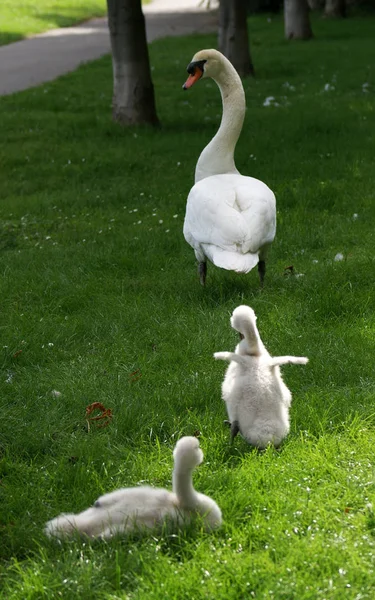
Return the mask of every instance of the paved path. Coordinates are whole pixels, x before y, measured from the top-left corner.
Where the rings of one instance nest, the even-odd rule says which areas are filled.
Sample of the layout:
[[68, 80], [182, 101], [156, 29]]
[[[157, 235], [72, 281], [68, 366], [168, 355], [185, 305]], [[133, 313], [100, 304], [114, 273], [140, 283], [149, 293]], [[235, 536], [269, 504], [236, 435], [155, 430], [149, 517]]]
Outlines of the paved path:
[[[91, 20], [75, 27], [52, 30], [25, 40], [0, 47], [0, 95], [6, 95], [29, 88], [54, 79], [62, 74], [75, 70], [81, 63], [96, 59], [110, 52], [110, 45], [107, 18]], [[203, 6], [199, 6], [199, 0], [155, 0], [144, 7], [148, 42], [161, 37], [190, 34], [196, 32], [210, 32], [215, 30], [217, 25], [217, 14], [213, 11], [207, 11]]]

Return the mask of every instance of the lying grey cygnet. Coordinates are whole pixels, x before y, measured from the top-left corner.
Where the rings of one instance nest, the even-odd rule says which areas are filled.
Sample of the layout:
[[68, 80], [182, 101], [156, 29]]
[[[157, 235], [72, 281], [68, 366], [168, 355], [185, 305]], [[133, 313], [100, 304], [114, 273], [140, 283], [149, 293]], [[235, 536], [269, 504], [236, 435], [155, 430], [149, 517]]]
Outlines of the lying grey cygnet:
[[277, 447], [288, 434], [290, 429], [289, 412], [292, 396], [290, 391], [283, 381], [279, 366], [287, 364], [304, 364], [308, 363], [308, 358], [291, 356], [271, 357], [261, 339], [256, 324], [256, 316], [252, 308], [242, 305], [234, 310], [231, 319], [231, 326], [240, 333], [241, 339], [234, 352], [218, 352], [214, 354], [215, 359], [230, 361], [222, 386], [222, 396], [225, 401], [231, 428], [231, 442], [239, 431], [248, 443], [263, 450], [270, 442]]
[[177, 527], [186, 525], [198, 516], [202, 519], [205, 529], [209, 530], [220, 526], [222, 522], [222, 517], [220, 508], [212, 499], [205, 495], [195, 491], [192, 481], [192, 472], [203, 460], [203, 453], [196, 438], [187, 436], [180, 439], [175, 446], [174, 452], [173, 491], [147, 486], [120, 489], [101, 496], [92, 507], [78, 514], [63, 514], [49, 521], [44, 528], [47, 536], [61, 538], [73, 536], [78, 532], [91, 538], [109, 538], [118, 533], [126, 534], [136, 530], [149, 529], [161, 527], [165, 521]]

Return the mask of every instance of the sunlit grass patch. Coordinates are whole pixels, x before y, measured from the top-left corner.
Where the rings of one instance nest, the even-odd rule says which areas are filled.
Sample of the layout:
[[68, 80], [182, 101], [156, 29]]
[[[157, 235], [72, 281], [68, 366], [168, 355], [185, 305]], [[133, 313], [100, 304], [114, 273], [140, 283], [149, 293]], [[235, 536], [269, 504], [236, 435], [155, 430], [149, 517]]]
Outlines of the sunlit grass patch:
[[[241, 277], [209, 266], [206, 290], [199, 286], [193, 252], [181, 236], [185, 204], [198, 154], [217, 129], [221, 114], [220, 95], [212, 82], [202, 82], [187, 93], [181, 90], [187, 64], [197, 49], [216, 45], [214, 36], [161, 40], [150, 47], [161, 129], [138, 128], [125, 131], [111, 122], [112, 70], [108, 57], [44, 86], [2, 100], [0, 240], [1, 286], [1, 434], [0, 438], [1, 554], [0, 581], [5, 598], [295, 598], [373, 598], [374, 582], [374, 481], [373, 456], [375, 415], [373, 242], [374, 202], [374, 96], [372, 20], [351, 19], [344, 22], [316, 21], [314, 41], [292, 45], [283, 40], [282, 21], [261, 16], [249, 21], [257, 80], [245, 82], [248, 110], [236, 157], [239, 171], [262, 179], [277, 193], [278, 231], [270, 256], [264, 291], [259, 290], [256, 272]], [[43, 523], [63, 511], [81, 511], [103, 492], [143, 482], [171, 487], [172, 450], [178, 437], [199, 432], [206, 460], [193, 476], [197, 489], [213, 497], [223, 509], [224, 527], [212, 535], [190, 531], [102, 543], [54, 543], [43, 537]], [[303, 369], [284, 367], [284, 377], [293, 394], [291, 433], [278, 451], [255, 452], [239, 436], [231, 448], [220, 391], [225, 366], [213, 361], [213, 352], [233, 348], [237, 340], [229, 324], [230, 313], [241, 302], [253, 306], [262, 338], [272, 354], [308, 355], [311, 363]], [[84, 408], [97, 400], [113, 410], [113, 419], [106, 428], [88, 427]], [[263, 104], [272, 95], [279, 106]]]

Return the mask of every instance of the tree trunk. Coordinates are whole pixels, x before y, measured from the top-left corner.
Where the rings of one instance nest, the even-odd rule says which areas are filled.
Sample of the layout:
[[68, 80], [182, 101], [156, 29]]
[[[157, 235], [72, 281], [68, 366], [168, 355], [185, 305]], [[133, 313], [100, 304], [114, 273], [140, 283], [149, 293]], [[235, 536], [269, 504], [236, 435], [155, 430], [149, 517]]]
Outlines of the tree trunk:
[[324, 0], [307, 0], [310, 10], [319, 10], [323, 8], [324, 4]]
[[144, 17], [141, 7], [141, 0], [107, 0], [108, 12], [108, 21], [111, 41], [114, 84], [113, 93], [113, 119], [124, 125], [148, 124], [157, 125], [158, 121], [155, 105], [154, 90], [151, 76]]
[[249, 75], [254, 75], [254, 69], [250, 54], [247, 24], [247, 7], [246, 0], [220, 0], [219, 19], [218, 42], [219, 49], [231, 62], [241, 77], [245, 77]]
[[346, 16], [346, 0], [326, 0], [325, 4], [324, 17], [345, 18]]
[[309, 8], [306, 0], [285, 0], [284, 5], [285, 36], [288, 39], [309, 39], [313, 36], [309, 18]]

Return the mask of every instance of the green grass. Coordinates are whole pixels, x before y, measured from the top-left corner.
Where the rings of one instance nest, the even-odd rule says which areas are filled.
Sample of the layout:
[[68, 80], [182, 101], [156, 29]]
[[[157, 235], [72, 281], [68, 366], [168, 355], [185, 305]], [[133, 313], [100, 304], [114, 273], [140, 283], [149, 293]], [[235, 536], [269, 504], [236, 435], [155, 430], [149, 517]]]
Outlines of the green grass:
[[[209, 266], [207, 289], [199, 287], [193, 253], [182, 237], [184, 208], [198, 154], [217, 129], [221, 113], [220, 94], [211, 82], [202, 82], [183, 94], [186, 65], [198, 48], [215, 46], [214, 35], [157, 41], [150, 49], [161, 129], [122, 129], [111, 122], [112, 70], [108, 57], [42, 87], [0, 100], [2, 127], [0, 155], [1, 380], [0, 464], [1, 532], [0, 594], [7, 599], [212, 599], [372, 599], [374, 595], [375, 516], [369, 504], [375, 502], [374, 261], [374, 133], [375, 129], [373, 20], [357, 18], [342, 22], [316, 20], [312, 42], [289, 44], [283, 40], [282, 20], [259, 17], [250, 20], [252, 51], [258, 79], [245, 82], [248, 110], [236, 157], [240, 171], [267, 181], [278, 197], [278, 232], [269, 260], [265, 289], [260, 293], [256, 272], [241, 277]], [[99, 543], [51, 543], [42, 535], [43, 523], [62, 511], [81, 511], [103, 492], [142, 481], [170, 487], [173, 449], [176, 438], [199, 430], [206, 461], [195, 473], [196, 488], [213, 496], [223, 509], [224, 527], [213, 535], [189, 532]], [[291, 433], [279, 451], [254, 452], [238, 437], [230, 449], [220, 388], [225, 366], [212, 360], [213, 351], [233, 349], [237, 339], [229, 325], [229, 315], [239, 303], [248, 303], [256, 311], [261, 335], [271, 353], [309, 355], [309, 366], [283, 368], [284, 377], [293, 392]], [[113, 409], [114, 419], [108, 428], [86, 430], [85, 407], [96, 400]], [[267, 96], [274, 96], [280, 107], [262, 107]], [[284, 276], [284, 268], [292, 264], [299, 277]], [[333, 261], [339, 251], [345, 260]]]
[[[105, 0], [25, 0], [21, 2], [10, 0], [3, 0], [0, 4], [0, 46], [52, 29], [71, 26], [92, 18], [105, 16], [107, 12], [107, 4]], [[142, 0], [142, 4], [147, 4], [151, 0]]]
[[0, 45], [7, 44], [25, 37], [59, 27], [67, 27], [83, 21], [90, 18], [105, 16], [107, 8], [106, 0], [22, 0], [22, 2], [10, 0], [2, 0], [0, 7], [0, 21], [1, 25], [0, 38]]

